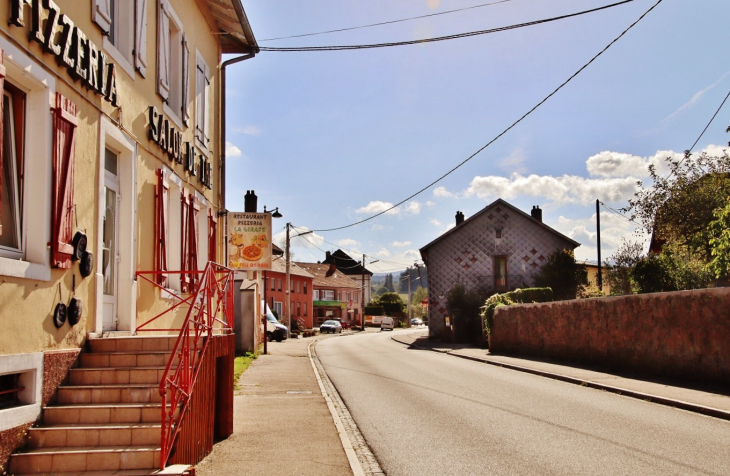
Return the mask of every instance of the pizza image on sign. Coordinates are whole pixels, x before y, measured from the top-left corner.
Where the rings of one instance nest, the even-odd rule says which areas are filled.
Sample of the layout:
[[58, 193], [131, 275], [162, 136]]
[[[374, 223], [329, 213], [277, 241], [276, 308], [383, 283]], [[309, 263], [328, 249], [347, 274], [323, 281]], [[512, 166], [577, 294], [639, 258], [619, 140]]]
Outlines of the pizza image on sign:
[[258, 261], [263, 255], [263, 250], [257, 246], [252, 244], [252, 245], [247, 246], [240, 251], [241, 257], [249, 261]]

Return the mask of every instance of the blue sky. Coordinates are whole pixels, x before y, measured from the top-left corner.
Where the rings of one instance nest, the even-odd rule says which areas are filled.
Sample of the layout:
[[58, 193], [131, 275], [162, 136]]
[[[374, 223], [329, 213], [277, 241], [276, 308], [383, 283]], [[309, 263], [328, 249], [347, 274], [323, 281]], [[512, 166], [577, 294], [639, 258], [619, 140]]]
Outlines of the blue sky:
[[[284, 218], [273, 221], [276, 233], [289, 221], [301, 231], [336, 228], [359, 221], [415, 193], [481, 148], [556, 88], [651, 7], [657, 0], [637, 0], [614, 8], [556, 22], [487, 35], [419, 45], [337, 52], [266, 52], [228, 69], [228, 145], [227, 208], [242, 211], [246, 190], [255, 189], [260, 206], [278, 207]], [[499, 197], [528, 212], [534, 204], [542, 206], [544, 222], [581, 243], [575, 257], [595, 260], [595, 198], [620, 209], [633, 194], [636, 181], [647, 178], [646, 166], [690, 148], [730, 89], [730, 49], [727, 45], [728, 0], [664, 0], [626, 35], [534, 113], [454, 173], [394, 211], [345, 230], [314, 233], [292, 240], [296, 260], [323, 260], [324, 250], [342, 249], [380, 261], [368, 266], [374, 273], [402, 269], [420, 258], [417, 250], [452, 226], [457, 209], [468, 217]], [[382, 22], [485, 4], [490, 0], [318, 0], [313, 2], [244, 0], [244, 7], [260, 46], [319, 46], [403, 41], [487, 29], [562, 15], [613, 3], [609, 0], [513, 0], [455, 13], [340, 33], [272, 41], [265, 39]], [[602, 212], [602, 257], [609, 257], [624, 239], [637, 241], [633, 224], [604, 208]], [[729, 138], [730, 106], [726, 104], [695, 149], [721, 153]]]

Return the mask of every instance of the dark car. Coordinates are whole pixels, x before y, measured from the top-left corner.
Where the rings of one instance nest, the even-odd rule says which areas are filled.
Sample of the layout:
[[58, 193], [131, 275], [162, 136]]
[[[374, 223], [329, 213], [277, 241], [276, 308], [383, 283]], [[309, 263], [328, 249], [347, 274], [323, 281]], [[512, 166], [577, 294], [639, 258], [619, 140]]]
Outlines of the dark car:
[[343, 329], [347, 329], [350, 327], [348, 323], [344, 320], [341, 318], [335, 318], [331, 320], [339, 321]]
[[320, 333], [342, 333], [342, 326], [340, 322], [336, 320], [326, 320], [320, 327]]

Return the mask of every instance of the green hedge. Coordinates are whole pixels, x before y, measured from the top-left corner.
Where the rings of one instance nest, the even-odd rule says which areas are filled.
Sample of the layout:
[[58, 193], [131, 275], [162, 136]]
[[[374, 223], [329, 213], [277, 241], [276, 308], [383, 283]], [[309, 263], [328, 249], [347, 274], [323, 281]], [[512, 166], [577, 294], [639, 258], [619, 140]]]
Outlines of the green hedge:
[[365, 315], [379, 316], [384, 315], [384, 311], [383, 306], [365, 306], [363, 311]]
[[543, 288], [531, 288], [519, 289], [505, 293], [492, 295], [485, 303], [481, 316], [484, 320], [486, 332], [490, 333], [493, 326], [493, 319], [496, 308], [501, 306], [514, 304], [529, 303], [549, 302], [553, 300], [553, 292], [551, 288], [547, 287]]

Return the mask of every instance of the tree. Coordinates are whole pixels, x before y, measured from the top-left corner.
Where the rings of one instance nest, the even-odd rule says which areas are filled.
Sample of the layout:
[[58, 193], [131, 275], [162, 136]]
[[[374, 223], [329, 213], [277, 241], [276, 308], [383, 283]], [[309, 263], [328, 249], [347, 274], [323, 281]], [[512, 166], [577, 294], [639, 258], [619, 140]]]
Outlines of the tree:
[[545, 263], [543, 264], [535, 277], [535, 287], [550, 287], [556, 299], [575, 299], [578, 292], [579, 288], [588, 284], [587, 277], [587, 273], [585, 265], [577, 263], [572, 250], [557, 250], [548, 256]]
[[724, 207], [714, 210], [714, 219], [710, 224], [708, 228], [710, 237], [711, 259], [707, 266], [707, 270], [714, 274], [716, 278], [720, 279], [729, 277], [730, 271], [730, 200], [729, 198]]
[[428, 291], [421, 286], [419, 285], [412, 294], [411, 302], [412, 306], [415, 306], [416, 304], [420, 304], [424, 299], [428, 297]]
[[656, 238], [687, 248], [688, 252], [708, 263], [712, 258], [709, 225], [715, 219], [713, 211], [724, 206], [730, 196], [730, 157], [726, 154], [719, 156], [710, 156], [705, 153], [693, 156], [688, 151], [682, 160], [666, 158], [671, 173], [666, 176], [659, 175], [652, 164], [649, 169], [652, 186], [646, 187], [639, 181], [640, 189], [624, 210], [632, 214], [631, 219], [638, 219], [642, 226]]
[[405, 305], [399, 295], [391, 292], [387, 292], [379, 297], [376, 304], [382, 306], [384, 311], [386, 315], [390, 315], [393, 313], [398, 313], [403, 311]]
[[487, 298], [487, 293], [485, 289], [467, 288], [463, 283], [457, 283], [447, 292], [446, 308], [453, 318], [456, 341], [464, 343], [469, 342], [476, 342], [482, 336], [480, 309], [484, 304]]
[[[623, 244], [616, 251], [604, 264], [605, 270], [605, 275], [611, 290], [611, 295], [621, 295], [632, 294], [637, 290], [635, 284], [632, 279], [631, 273], [637, 262], [639, 262], [643, 253], [643, 246], [639, 243], [634, 242], [630, 243], [624, 240]], [[609, 261], [614, 263], [611, 265]]]
[[393, 282], [393, 275], [389, 273], [389, 274], [386, 275], [384, 285], [383, 285], [387, 290], [389, 292], [395, 292], [395, 288]]

